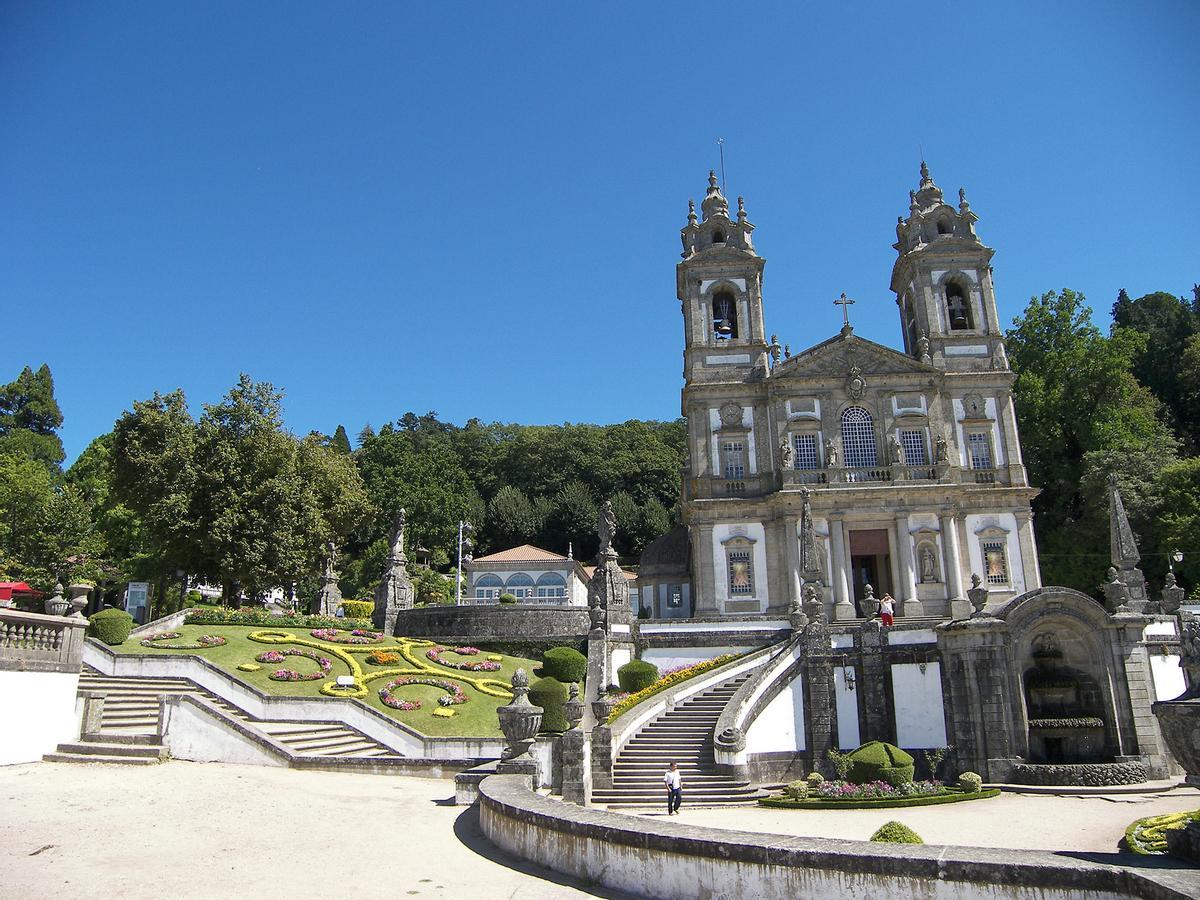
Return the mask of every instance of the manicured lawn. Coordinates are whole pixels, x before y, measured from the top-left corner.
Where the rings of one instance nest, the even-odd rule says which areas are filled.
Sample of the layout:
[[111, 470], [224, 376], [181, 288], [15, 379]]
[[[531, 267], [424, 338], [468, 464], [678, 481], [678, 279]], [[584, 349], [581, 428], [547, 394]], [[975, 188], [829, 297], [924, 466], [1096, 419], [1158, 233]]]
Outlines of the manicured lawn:
[[[500, 737], [496, 708], [509, 702], [508, 685], [516, 668], [523, 668], [532, 676], [540, 662], [504, 654], [499, 670], [474, 672], [457, 670], [429, 660], [425, 653], [437, 644], [392, 637], [363, 646], [338, 643], [313, 637], [309, 628], [272, 629], [266, 626], [224, 625], [184, 625], [176, 629], [181, 637], [162, 643], [173, 644], [195, 643], [202, 634], [226, 638], [225, 645], [195, 649], [171, 649], [142, 646], [139, 638], [131, 638], [123, 644], [109, 649], [122, 654], [186, 654], [204, 657], [238, 679], [266, 693], [288, 696], [322, 697], [320, 688], [340, 676], [359, 674], [337, 650], [356, 661], [366, 694], [358, 699], [420, 732], [433, 736]], [[439, 697], [451, 696], [445, 689], [424, 685], [406, 685], [393, 690], [396, 698], [421, 702], [418, 710], [397, 710], [382, 704], [378, 691], [395, 678], [427, 677], [445, 680], [460, 686], [469, 699], [450, 707], [455, 713], [450, 718], [435, 717]], [[277, 681], [268, 676], [278, 669], [289, 669], [305, 674], [319, 672], [317, 661], [300, 656], [286, 655], [282, 663], [261, 662], [257, 671], [240, 671], [238, 665], [255, 662], [255, 657], [265, 651], [282, 651], [291, 648], [315, 652], [333, 663], [329, 675], [313, 681]], [[369, 663], [368, 657], [375, 649], [406, 650], [410, 658], [380, 666]], [[496, 654], [484, 650], [473, 656], [458, 656], [451, 651], [442, 655], [451, 662], [481, 662]], [[249, 635], [265, 633], [281, 636], [268, 642], [251, 639]], [[374, 677], [383, 671], [410, 670], [385, 677]], [[339, 632], [339, 637], [347, 637], [349, 632]]]

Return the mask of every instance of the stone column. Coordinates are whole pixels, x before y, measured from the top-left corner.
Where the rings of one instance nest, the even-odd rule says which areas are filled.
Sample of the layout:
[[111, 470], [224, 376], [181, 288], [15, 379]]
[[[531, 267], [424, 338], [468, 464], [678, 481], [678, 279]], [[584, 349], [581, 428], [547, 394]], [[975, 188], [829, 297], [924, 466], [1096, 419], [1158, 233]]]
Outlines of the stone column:
[[844, 523], [841, 517], [831, 515], [828, 519], [832, 546], [832, 569], [830, 577], [834, 597], [833, 620], [838, 621], [855, 618], [854, 605], [850, 597], [847, 575], [848, 558]]
[[798, 532], [798, 518], [794, 516], [789, 516], [784, 519], [783, 526], [784, 537], [787, 551], [786, 555], [788, 568], [789, 602], [793, 604], [797, 602], [802, 602], [802, 584]]
[[948, 592], [949, 610], [951, 617], [956, 619], [969, 617], [972, 610], [964, 595], [962, 569], [959, 549], [957, 519], [954, 513], [940, 516], [941, 535], [944, 558], [944, 577]]
[[863, 714], [860, 720], [860, 741], [864, 743], [874, 740], [893, 742], [894, 737], [888, 700], [891, 693], [885, 680], [890, 677], [890, 672], [883, 659], [883, 639], [880, 621], [876, 619], [866, 622], [854, 637], [860, 653], [861, 669], [858, 690], [863, 691]]
[[833, 670], [833, 654], [830, 631], [823, 622], [813, 622], [806, 627], [803, 639], [805, 644], [804, 685], [806, 700], [806, 718], [808, 722], [806, 744], [811, 760], [811, 771], [824, 771], [831, 775], [826, 752], [835, 745], [837, 732], [836, 700]]
[[902, 616], [924, 616], [924, 609], [917, 592], [916, 567], [913, 543], [909, 530], [909, 519], [907, 513], [897, 513], [895, 524], [896, 539], [899, 557], [900, 588], [903, 592]]
[[693, 586], [695, 616], [714, 616], [719, 614], [716, 598], [715, 562], [713, 547], [714, 527], [706, 524], [695, 529], [695, 539], [692, 549], [696, 563], [693, 568], [696, 580]]
[[1026, 590], [1032, 590], [1042, 586], [1039, 563], [1037, 555], [1035, 538], [1032, 521], [1033, 517], [1032, 511], [1017, 511], [1016, 516], [1018, 527], [1018, 541], [1022, 557], [1022, 566], [1026, 583]]

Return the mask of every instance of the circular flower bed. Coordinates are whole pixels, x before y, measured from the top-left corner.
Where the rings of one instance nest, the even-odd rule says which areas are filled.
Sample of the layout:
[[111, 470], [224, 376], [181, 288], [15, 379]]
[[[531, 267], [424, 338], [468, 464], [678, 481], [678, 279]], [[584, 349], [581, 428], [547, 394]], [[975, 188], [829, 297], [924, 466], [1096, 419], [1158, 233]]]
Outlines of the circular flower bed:
[[286, 656], [300, 656], [314, 660], [320, 666], [320, 671], [313, 673], [303, 673], [289, 669], [277, 669], [268, 676], [273, 680], [298, 682], [318, 680], [328, 675], [332, 668], [332, 661], [312, 651], [293, 648], [289, 648], [281, 651], [264, 651], [254, 658], [259, 662], [270, 663], [278, 663], [283, 662]]
[[455, 662], [443, 658], [441, 654], [451, 652], [460, 656], [475, 656], [480, 653], [479, 649], [474, 647], [461, 647], [455, 648], [435, 647], [426, 652], [427, 658], [436, 663], [449, 668], [466, 671], [498, 671], [501, 667], [501, 663], [490, 660]]
[[1192, 821], [1200, 818], [1200, 809], [1147, 817], [1136, 820], [1125, 830], [1125, 845], [1136, 853], [1144, 855], [1158, 855], [1167, 853], [1167, 844], [1166, 833], [1171, 830], [1184, 828]]
[[223, 645], [228, 642], [224, 637], [213, 635], [200, 635], [194, 643], [167, 644], [162, 642], [180, 638], [181, 634], [177, 632], [166, 632], [148, 636], [140, 641], [141, 645], [147, 647], [155, 647], [165, 649], [204, 649]]
[[420, 700], [407, 700], [394, 696], [393, 691], [398, 687], [413, 684], [422, 684], [440, 688], [448, 692], [449, 696], [442, 696], [438, 698], [438, 704], [443, 707], [447, 707], [467, 702], [468, 697], [459, 686], [449, 681], [439, 679], [415, 677], [406, 677], [393, 680], [379, 690], [379, 696], [382, 703], [391, 708], [401, 710], [415, 710], [421, 708]]
[[376, 643], [383, 639], [382, 633], [359, 629], [355, 629], [346, 634], [342, 630], [334, 628], [313, 629], [310, 633], [313, 637], [329, 642], [356, 645], [364, 645]]

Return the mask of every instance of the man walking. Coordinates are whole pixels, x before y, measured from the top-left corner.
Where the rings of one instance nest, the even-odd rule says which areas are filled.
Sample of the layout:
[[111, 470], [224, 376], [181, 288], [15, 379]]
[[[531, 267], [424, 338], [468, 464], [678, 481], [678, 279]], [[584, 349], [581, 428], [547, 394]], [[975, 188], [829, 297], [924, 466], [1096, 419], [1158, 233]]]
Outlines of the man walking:
[[671, 762], [669, 769], [665, 772], [663, 780], [667, 790], [668, 815], [678, 814], [681, 802], [682, 792], [682, 782], [681, 775], [675, 762]]

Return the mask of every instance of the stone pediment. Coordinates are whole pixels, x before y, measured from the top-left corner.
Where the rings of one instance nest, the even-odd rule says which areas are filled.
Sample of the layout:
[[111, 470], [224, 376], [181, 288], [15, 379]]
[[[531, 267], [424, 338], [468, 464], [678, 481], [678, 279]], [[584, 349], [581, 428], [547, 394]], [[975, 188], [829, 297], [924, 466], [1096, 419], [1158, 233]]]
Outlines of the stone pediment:
[[771, 374], [771, 379], [801, 379], [817, 377], [847, 377], [852, 367], [857, 367], [864, 376], [892, 375], [938, 375], [941, 370], [889, 347], [858, 337], [851, 332], [841, 334], [807, 349], [776, 365]]

